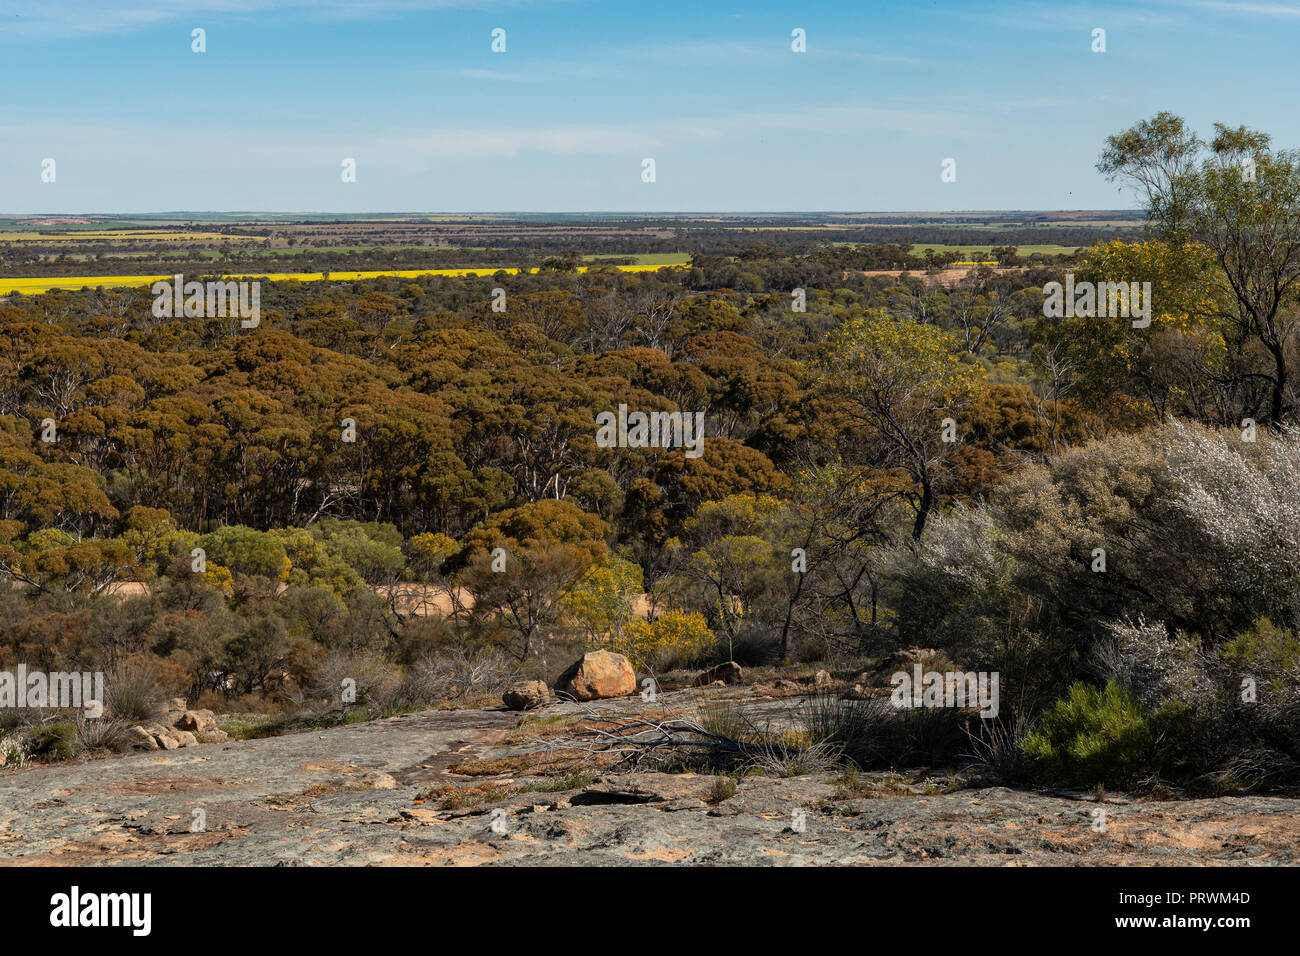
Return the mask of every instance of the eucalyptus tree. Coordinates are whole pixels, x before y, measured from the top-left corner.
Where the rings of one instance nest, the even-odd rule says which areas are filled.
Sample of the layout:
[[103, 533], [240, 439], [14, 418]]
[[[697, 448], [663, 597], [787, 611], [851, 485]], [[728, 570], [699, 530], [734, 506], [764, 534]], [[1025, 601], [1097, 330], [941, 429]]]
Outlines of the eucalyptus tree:
[[[1233, 376], [1246, 414], [1257, 414], [1274, 426], [1295, 406], [1292, 383], [1300, 284], [1300, 151], [1273, 149], [1267, 133], [1215, 123], [1215, 136], [1207, 142], [1192, 133], [1180, 117], [1162, 112], [1109, 139], [1097, 168], [1109, 177], [1134, 184], [1144, 198], [1148, 216], [1159, 237], [1176, 246], [1194, 242], [1208, 249], [1217, 268], [1218, 292], [1209, 308], [1218, 320], [1230, 359], [1227, 374]], [[1252, 384], [1262, 385], [1258, 399], [1252, 398]]]

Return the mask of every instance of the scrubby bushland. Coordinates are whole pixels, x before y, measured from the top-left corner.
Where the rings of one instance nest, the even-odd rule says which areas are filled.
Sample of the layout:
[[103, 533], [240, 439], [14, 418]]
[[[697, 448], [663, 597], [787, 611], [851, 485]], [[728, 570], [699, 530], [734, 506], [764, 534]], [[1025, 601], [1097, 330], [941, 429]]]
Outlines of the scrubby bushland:
[[[266, 284], [260, 326], [243, 330], [236, 319], [155, 318], [140, 291], [11, 296], [0, 316], [0, 664], [112, 673], [118, 715], [138, 715], [156, 695], [183, 694], [224, 710], [405, 706], [490, 695], [510, 673], [548, 678], [586, 647], [614, 643], [647, 671], [733, 660], [746, 664], [879, 657], [911, 644], [938, 648], [962, 668], [1000, 673], [1001, 721], [963, 746], [953, 714], [915, 711], [874, 728], [866, 763], [957, 761], [970, 747], [1009, 775], [1103, 782], [1157, 780], [1210, 789], [1281, 784], [1295, 777], [1297, 628], [1300, 624], [1300, 450], [1294, 368], [1300, 300], [1300, 159], [1257, 131], [1219, 126], [1208, 143], [1164, 113], [1109, 140], [1101, 169], [1142, 185], [1151, 230], [1084, 249], [1068, 266], [1082, 282], [1152, 284], [1146, 325], [1107, 315], [1045, 316], [1042, 284], [1063, 279], [1063, 262], [1017, 271], [974, 270], [948, 287], [911, 275], [863, 275], [869, 266], [915, 266], [910, 247], [810, 247], [798, 236], [693, 255], [688, 269], [635, 275], [574, 270], [575, 256], [549, 247], [539, 274]], [[595, 416], [619, 408], [704, 415], [703, 452], [597, 444]], [[1237, 165], [1254, 161], [1259, 181], [1243, 184]], [[790, 309], [791, 288], [806, 290], [807, 310]], [[343, 681], [354, 681], [361, 703], [340, 699]], [[506, 312], [491, 309], [496, 287], [508, 291]]]
[[[1175, 423], [1073, 449], [1043, 465], [1027, 466], [1001, 486], [986, 504], [945, 514], [927, 541], [891, 554], [889, 577], [902, 635], [940, 647], [969, 668], [1001, 671], [1004, 687], [1014, 688], [1012, 704], [1022, 715], [1043, 712], [1044, 723], [1025, 739], [1025, 749], [1042, 760], [1047, 777], [1113, 784], [1143, 776], [1201, 783], [1223, 778], [1282, 781], [1295, 772], [1300, 746], [1286, 730], [1296, 724], [1295, 693], [1300, 657], [1294, 629], [1300, 618], [1300, 523], [1293, 499], [1300, 468], [1300, 432], [1282, 431], [1243, 441], [1239, 432]], [[1107, 681], [1106, 689], [1076, 683], [1062, 702], [1051, 703], [1073, 681]]]

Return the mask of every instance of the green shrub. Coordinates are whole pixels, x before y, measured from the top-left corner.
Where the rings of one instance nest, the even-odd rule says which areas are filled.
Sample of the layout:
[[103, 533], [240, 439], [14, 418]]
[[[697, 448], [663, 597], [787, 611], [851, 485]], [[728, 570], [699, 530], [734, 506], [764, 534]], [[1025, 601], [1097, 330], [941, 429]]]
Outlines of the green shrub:
[[1112, 679], [1103, 690], [1077, 681], [1071, 686], [1066, 698], [1059, 700], [1044, 713], [1038, 725], [1024, 740], [1024, 750], [1039, 761], [1039, 769], [1049, 783], [1082, 786], [1104, 785], [1122, 787], [1153, 769], [1155, 737], [1148, 714], [1133, 696]]
[[75, 754], [77, 733], [75, 725], [69, 722], [35, 726], [29, 733], [24, 746], [33, 759], [44, 761], [56, 761], [69, 759]]
[[263, 576], [274, 580], [287, 581], [292, 567], [282, 539], [271, 533], [240, 525], [230, 525], [221, 527], [198, 538], [197, 545], [205, 551], [207, 563], [221, 566], [232, 572], [252, 576]]
[[1252, 765], [1259, 752], [1259, 733], [1251, 726], [1255, 716], [1246, 709], [1233, 707], [1231, 701], [1213, 700], [1187, 701], [1172, 699], [1163, 702], [1152, 711], [1150, 721], [1155, 737], [1161, 744], [1161, 776], [1194, 793], [1215, 795], [1253, 789], [1262, 783], [1262, 774]]
[[1258, 669], [1263, 676], [1271, 677], [1296, 669], [1300, 664], [1300, 641], [1288, 630], [1278, 627], [1266, 618], [1260, 618], [1253, 623], [1250, 628], [1222, 646], [1219, 653], [1224, 661], [1241, 669]]
[[711, 806], [715, 806], [723, 802], [736, 794], [738, 790], [738, 785], [734, 776], [717, 776], [704, 801]]

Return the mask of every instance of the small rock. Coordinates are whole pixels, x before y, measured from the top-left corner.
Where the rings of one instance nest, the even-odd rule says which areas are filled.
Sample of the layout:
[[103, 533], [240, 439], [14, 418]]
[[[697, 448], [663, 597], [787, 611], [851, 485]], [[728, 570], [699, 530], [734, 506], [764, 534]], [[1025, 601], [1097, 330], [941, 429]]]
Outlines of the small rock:
[[203, 734], [220, 733], [215, 717], [212, 711], [204, 709], [198, 710], [185, 710], [173, 723], [174, 727], [197, 734]]
[[503, 701], [506, 707], [512, 710], [528, 710], [538, 707], [552, 699], [552, 695], [549, 687], [544, 681], [538, 680], [531, 681], [521, 681], [514, 684], [503, 694]]
[[141, 725], [130, 727], [128, 732], [131, 748], [137, 750], [154, 751], [159, 750], [160, 746], [149, 728]]
[[176, 728], [193, 733], [199, 742], [223, 742], [229, 739], [228, 734], [221, 730], [212, 711], [204, 709], [188, 710], [179, 715], [168, 715], [176, 717], [171, 723]]
[[826, 670], [820, 670], [815, 673], [813, 680], [814, 686], [823, 687], [830, 685], [832, 681], [831, 675]]
[[740, 683], [743, 675], [743, 668], [734, 661], [726, 661], [706, 670], [695, 679], [696, 686], [708, 686], [720, 681], [724, 684], [735, 684]]
[[361, 778], [361, 783], [371, 789], [380, 790], [390, 790], [397, 789], [399, 785], [395, 779], [390, 774], [380, 771], [371, 771], [364, 774]]
[[191, 732], [161, 725], [152, 723], [143, 726], [144, 730], [151, 734], [159, 749], [172, 750], [197, 743], [197, 739]]
[[426, 825], [441, 822], [442, 813], [432, 808], [422, 807], [416, 807], [411, 809], [402, 809], [398, 811], [400, 818], [415, 822], [420, 825]]

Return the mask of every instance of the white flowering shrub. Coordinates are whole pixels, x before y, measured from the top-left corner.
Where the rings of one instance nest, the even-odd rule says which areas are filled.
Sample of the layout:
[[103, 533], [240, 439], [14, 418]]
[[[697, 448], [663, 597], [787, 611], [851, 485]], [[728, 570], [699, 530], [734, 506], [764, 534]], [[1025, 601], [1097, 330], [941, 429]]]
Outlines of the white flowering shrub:
[[959, 590], [977, 590], [989, 587], [998, 574], [1004, 560], [994, 544], [994, 524], [992, 515], [983, 509], [958, 507], [949, 512], [935, 514], [928, 527], [928, 533], [918, 542], [908, 547], [915, 569], [923, 569], [936, 583], [943, 582]]
[[25, 766], [29, 760], [29, 755], [19, 740], [11, 737], [0, 738], [0, 766], [15, 769]]
[[1300, 432], [1291, 429], [1275, 433], [1261, 432], [1254, 444], [1241, 441], [1236, 431], [1218, 432], [1198, 426], [1174, 422], [1157, 432], [1163, 443], [1162, 453], [1175, 489], [1174, 505], [1183, 513], [1204, 553], [1199, 557], [1221, 578], [1222, 586], [1254, 617], [1267, 614], [1294, 627], [1300, 613]]
[[994, 544], [994, 520], [985, 509], [957, 507], [948, 512], [933, 514], [923, 537], [886, 551], [880, 556], [881, 573], [893, 582], [902, 640], [906, 643], [924, 642], [928, 646], [949, 646], [951, 642], [972, 639], [979, 627], [975, 619], [992, 596], [995, 602], [999, 582], [1005, 583], [1001, 570], [1006, 561]]
[[1100, 641], [1095, 656], [1102, 676], [1115, 679], [1144, 705], [1152, 709], [1169, 699], [1189, 702], [1208, 699], [1216, 695], [1217, 686], [1213, 673], [1213, 663], [1204, 653], [1199, 642], [1169, 633], [1163, 622], [1148, 623], [1140, 617], [1136, 622], [1113, 622], [1106, 626], [1108, 640]]

